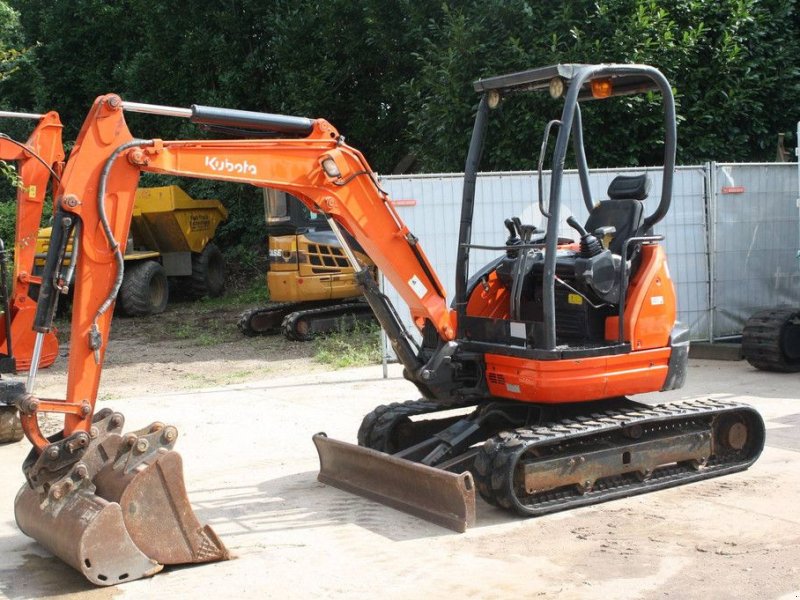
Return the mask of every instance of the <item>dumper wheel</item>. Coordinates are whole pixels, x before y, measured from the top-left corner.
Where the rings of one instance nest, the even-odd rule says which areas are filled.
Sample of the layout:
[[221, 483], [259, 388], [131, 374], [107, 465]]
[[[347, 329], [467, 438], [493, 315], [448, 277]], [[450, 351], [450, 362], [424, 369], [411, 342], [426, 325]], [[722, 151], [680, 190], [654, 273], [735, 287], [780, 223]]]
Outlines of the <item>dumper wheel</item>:
[[222, 253], [216, 245], [208, 243], [201, 253], [192, 256], [192, 274], [188, 292], [193, 298], [200, 298], [205, 296], [214, 297], [220, 297], [224, 292], [226, 272], [225, 263]]
[[154, 261], [141, 261], [126, 268], [121, 288], [119, 293], [118, 304], [122, 313], [127, 316], [144, 316], [161, 313], [165, 310], [169, 297], [167, 276], [163, 266]]
[[0, 406], [0, 444], [12, 443], [21, 440], [23, 436], [23, 432], [17, 410], [13, 407]]

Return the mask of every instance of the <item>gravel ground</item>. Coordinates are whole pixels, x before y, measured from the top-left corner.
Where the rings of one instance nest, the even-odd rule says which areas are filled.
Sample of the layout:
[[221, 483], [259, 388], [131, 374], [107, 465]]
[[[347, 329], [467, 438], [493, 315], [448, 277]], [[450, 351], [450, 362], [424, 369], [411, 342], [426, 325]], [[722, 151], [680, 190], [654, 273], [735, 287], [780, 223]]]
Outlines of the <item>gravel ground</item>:
[[[312, 361], [310, 347], [274, 338], [243, 339], [211, 323], [235, 323], [235, 315], [220, 312], [192, 320], [190, 330], [179, 313], [166, 321], [117, 320], [97, 406], [110, 406], [125, 413], [130, 430], [156, 420], [175, 424], [182, 433], [176, 448], [183, 454], [188, 492], [199, 518], [212, 525], [236, 557], [229, 562], [168, 570], [154, 577], [111, 588], [95, 588], [16, 529], [13, 516], [13, 498], [22, 481], [20, 466], [29, 449], [24, 442], [0, 448], [0, 598], [169, 598], [202, 595], [211, 598], [378, 598], [550, 598], [800, 598], [800, 516], [795, 498], [800, 494], [800, 388], [798, 376], [759, 373], [742, 362], [691, 361], [687, 387], [680, 391], [646, 396], [649, 402], [714, 396], [754, 403], [768, 423], [767, 447], [759, 461], [745, 473], [531, 520], [518, 519], [478, 501], [478, 526], [461, 535], [315, 482], [318, 463], [310, 436], [318, 430], [352, 443], [362, 416], [379, 403], [416, 398], [414, 388], [402, 379], [396, 365], [384, 380], [379, 366], [332, 371]], [[41, 374], [38, 392], [43, 396], [63, 396], [63, 364]], [[213, 333], [211, 343], [196, 332]]]

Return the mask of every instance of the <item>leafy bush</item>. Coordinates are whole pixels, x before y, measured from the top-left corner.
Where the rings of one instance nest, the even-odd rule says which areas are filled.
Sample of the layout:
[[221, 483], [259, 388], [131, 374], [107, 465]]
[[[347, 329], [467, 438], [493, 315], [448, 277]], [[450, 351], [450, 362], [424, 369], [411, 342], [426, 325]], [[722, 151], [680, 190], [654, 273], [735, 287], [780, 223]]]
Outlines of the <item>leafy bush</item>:
[[16, 221], [16, 202], [0, 201], [0, 237], [4, 242], [7, 249], [12, 250], [14, 245]]

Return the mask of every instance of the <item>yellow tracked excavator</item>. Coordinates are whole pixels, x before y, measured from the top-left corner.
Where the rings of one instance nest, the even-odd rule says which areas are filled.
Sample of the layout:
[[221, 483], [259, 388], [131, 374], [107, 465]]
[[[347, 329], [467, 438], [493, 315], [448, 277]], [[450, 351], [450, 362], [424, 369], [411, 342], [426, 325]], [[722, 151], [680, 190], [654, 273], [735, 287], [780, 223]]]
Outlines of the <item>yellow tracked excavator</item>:
[[[271, 302], [268, 306], [251, 309], [240, 315], [238, 326], [244, 335], [249, 336], [282, 332], [284, 336], [293, 341], [309, 341], [319, 334], [355, 327], [357, 323], [373, 323], [374, 319], [371, 309], [364, 299], [355, 276], [356, 271], [321, 213], [309, 209], [301, 201], [287, 193], [276, 189], [263, 189], [269, 265], [266, 282]], [[360, 265], [368, 265], [372, 262], [351, 239]]]

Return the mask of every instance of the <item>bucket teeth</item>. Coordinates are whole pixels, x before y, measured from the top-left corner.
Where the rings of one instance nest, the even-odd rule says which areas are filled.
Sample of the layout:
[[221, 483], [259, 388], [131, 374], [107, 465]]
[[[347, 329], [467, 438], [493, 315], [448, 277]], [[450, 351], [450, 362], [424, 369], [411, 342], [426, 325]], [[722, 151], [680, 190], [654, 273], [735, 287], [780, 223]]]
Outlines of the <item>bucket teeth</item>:
[[[158, 423], [129, 434], [119, 433], [124, 419], [118, 412], [102, 411], [93, 422], [89, 444], [69, 470], [52, 471], [52, 479], [31, 481], [19, 492], [15, 504], [17, 522], [21, 530], [98, 585], [110, 585], [154, 575], [165, 565], [210, 562], [230, 558], [228, 551], [211, 528], [200, 524], [189, 502], [183, 478], [182, 460], [179, 454], [171, 449], [177, 437], [177, 429]], [[50, 473], [40, 467], [37, 472]], [[40, 457], [37, 462], [48, 459]]]

